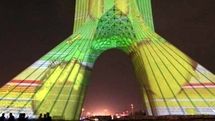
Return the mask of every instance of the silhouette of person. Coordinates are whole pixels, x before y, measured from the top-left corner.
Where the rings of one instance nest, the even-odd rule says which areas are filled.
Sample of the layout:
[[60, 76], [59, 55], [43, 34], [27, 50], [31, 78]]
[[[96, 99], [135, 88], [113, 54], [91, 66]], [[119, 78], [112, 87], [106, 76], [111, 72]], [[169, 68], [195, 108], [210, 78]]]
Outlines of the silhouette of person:
[[46, 121], [52, 121], [52, 119], [48, 111], [46, 114]]
[[42, 121], [43, 120], [42, 113], [40, 113], [38, 119], [40, 121]]
[[7, 121], [15, 121], [15, 119], [12, 113], [9, 113], [9, 117]]
[[5, 114], [3, 112], [0, 118], [0, 121], [5, 121]]
[[43, 121], [46, 121], [47, 119], [47, 115], [45, 114], [44, 113]]
[[27, 121], [27, 117], [25, 117], [25, 113], [20, 113], [19, 116], [18, 121]]

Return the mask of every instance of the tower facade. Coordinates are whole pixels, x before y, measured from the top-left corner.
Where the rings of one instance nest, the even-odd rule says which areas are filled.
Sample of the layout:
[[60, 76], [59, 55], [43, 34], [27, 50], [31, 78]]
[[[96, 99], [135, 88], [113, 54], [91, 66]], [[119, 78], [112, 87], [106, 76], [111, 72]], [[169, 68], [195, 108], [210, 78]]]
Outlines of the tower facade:
[[11, 112], [15, 114], [22, 113], [27, 113], [27, 115], [35, 116], [41, 113], [48, 112], [55, 118], [70, 120], [79, 119], [83, 102], [85, 96], [88, 83], [90, 83], [89, 77], [95, 62], [101, 53], [109, 49], [116, 48], [121, 50], [127, 54], [132, 60], [142, 93], [143, 103], [148, 115], [189, 115], [210, 114], [215, 115], [215, 76], [201, 65], [194, 61], [163, 38], [157, 34], [154, 30], [151, 4], [151, 0], [76, 0], [76, 7], [74, 29], [74, 33], [69, 37], [22, 72], [2, 87], [0, 89], [0, 113], [7, 113]]

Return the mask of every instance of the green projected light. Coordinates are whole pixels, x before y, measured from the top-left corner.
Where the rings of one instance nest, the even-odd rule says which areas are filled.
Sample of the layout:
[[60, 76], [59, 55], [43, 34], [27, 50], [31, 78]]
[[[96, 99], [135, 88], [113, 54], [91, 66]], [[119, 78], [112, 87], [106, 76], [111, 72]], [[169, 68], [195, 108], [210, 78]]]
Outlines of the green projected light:
[[152, 16], [151, 0], [76, 0], [76, 7], [74, 29], [74, 33], [69, 37], [22, 72], [2, 87], [0, 89], [0, 113], [7, 113], [11, 112], [17, 116], [20, 113], [26, 113], [28, 116], [35, 117], [41, 113], [49, 112], [54, 119], [77, 120], [79, 119], [91, 71], [96, 60], [100, 54], [109, 49], [114, 48], [120, 49], [131, 57], [139, 84], [142, 90], [143, 103], [148, 115], [197, 115], [206, 114], [215, 115], [215, 75], [193, 60], [155, 33]]

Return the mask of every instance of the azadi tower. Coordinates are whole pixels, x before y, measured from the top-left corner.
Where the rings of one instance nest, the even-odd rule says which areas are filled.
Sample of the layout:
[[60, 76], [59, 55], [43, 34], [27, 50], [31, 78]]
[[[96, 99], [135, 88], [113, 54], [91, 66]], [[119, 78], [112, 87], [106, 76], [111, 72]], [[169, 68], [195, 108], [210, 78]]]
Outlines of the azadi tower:
[[76, 0], [74, 33], [61, 43], [6, 84], [0, 88], [0, 113], [7, 113], [11, 112], [15, 114], [24, 113], [33, 117], [41, 113], [48, 112], [55, 118], [70, 120], [79, 119], [88, 83], [90, 83], [89, 78], [91, 71], [96, 60], [100, 54], [109, 49], [116, 48], [126, 53], [131, 58], [140, 87], [142, 91], [142, 101], [146, 110], [148, 115], [197, 115], [206, 114], [215, 115], [215, 75], [193, 60], [165, 40], [154, 31], [152, 11], [150, 0]]

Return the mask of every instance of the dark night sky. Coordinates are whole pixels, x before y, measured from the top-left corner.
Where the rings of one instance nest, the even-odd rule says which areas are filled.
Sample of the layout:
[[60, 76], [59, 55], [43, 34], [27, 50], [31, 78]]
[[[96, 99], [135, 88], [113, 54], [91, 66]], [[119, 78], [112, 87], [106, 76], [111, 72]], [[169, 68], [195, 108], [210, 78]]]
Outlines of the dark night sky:
[[[0, 62], [0, 85], [1, 85], [8, 81], [59, 43], [70, 35], [72, 31], [74, 12], [74, 0], [17, 0], [12, 1], [0, 1], [0, 53], [1, 57]], [[157, 32], [166, 39], [201, 64], [214, 73], [215, 71], [215, 56], [214, 52], [215, 40], [215, 0], [152, 0], [155, 26]], [[90, 107], [96, 105], [100, 106], [102, 108], [107, 108], [113, 105], [115, 109], [108, 109], [111, 110], [125, 110], [131, 102], [140, 107], [140, 94], [138, 91], [137, 81], [135, 80], [134, 73], [132, 69], [132, 65], [128, 57], [122, 52], [115, 50], [110, 50], [102, 55], [98, 60], [93, 71], [92, 78], [86, 100], [85, 106]]]

